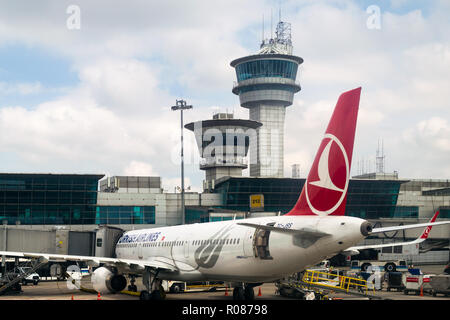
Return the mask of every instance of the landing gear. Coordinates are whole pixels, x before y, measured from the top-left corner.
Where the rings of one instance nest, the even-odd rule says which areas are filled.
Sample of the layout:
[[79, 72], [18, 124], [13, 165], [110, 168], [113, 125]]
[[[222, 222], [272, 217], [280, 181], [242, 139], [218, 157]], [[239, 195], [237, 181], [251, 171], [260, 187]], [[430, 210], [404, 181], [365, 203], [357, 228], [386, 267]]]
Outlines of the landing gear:
[[148, 291], [144, 290], [142, 292], [141, 290], [140, 296], [140, 300], [150, 300], [151, 298], [151, 296]]
[[235, 287], [233, 291], [233, 300], [245, 300], [244, 291], [243, 287]]
[[255, 298], [254, 290], [253, 286], [246, 286], [244, 290], [244, 294], [245, 300], [250, 301], [254, 300]]
[[247, 284], [240, 286], [236, 286], [233, 291], [233, 300], [242, 300], [251, 301], [255, 300], [254, 287], [261, 284]]
[[161, 280], [157, 279], [158, 274], [157, 270], [154, 274], [151, 269], [147, 267], [143, 275], [143, 283], [147, 290], [142, 290], [140, 296], [140, 300], [164, 300], [166, 296], [165, 292], [162, 286]]

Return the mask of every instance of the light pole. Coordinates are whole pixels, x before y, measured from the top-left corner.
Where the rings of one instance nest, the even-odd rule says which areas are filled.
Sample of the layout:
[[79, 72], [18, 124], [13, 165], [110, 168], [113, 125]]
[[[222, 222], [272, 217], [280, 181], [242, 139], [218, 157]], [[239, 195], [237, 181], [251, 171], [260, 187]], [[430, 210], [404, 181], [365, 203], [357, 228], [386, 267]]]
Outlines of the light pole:
[[186, 101], [182, 100], [176, 100], [176, 105], [170, 108], [174, 111], [180, 110], [181, 112], [181, 202], [182, 220], [182, 224], [185, 224], [185, 205], [184, 184], [184, 161], [183, 140], [183, 110], [192, 109], [192, 105], [186, 105]]

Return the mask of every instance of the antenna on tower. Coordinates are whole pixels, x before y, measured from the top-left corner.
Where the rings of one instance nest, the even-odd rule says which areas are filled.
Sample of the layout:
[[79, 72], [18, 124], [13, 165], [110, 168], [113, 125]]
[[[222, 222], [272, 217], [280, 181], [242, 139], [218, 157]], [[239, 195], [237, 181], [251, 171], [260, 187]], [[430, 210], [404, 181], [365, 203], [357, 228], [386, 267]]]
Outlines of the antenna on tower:
[[265, 36], [264, 33], [264, 13], [262, 16], [262, 44], [264, 41]]
[[271, 39], [273, 39], [273, 11], [271, 8], [271, 30], [270, 28], [271, 32]]
[[281, 22], [281, 1], [279, 1], [279, 22]]
[[381, 151], [380, 148], [380, 138], [378, 141], [378, 146], [376, 154], [376, 173], [384, 173], [385, 167], [384, 169], [385, 163], [385, 159], [383, 143], [383, 139], [381, 139]]

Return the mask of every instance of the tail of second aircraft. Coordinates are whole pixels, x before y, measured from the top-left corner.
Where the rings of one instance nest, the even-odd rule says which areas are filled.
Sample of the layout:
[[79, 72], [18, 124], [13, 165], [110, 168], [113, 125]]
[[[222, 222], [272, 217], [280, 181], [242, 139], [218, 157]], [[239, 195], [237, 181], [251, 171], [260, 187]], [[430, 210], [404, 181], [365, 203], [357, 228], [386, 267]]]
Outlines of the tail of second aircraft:
[[361, 88], [357, 88], [343, 93], [339, 98], [332, 116], [315, 158], [300, 196], [295, 206], [287, 215], [344, 215], [349, 181], [358, 110], [359, 106]]

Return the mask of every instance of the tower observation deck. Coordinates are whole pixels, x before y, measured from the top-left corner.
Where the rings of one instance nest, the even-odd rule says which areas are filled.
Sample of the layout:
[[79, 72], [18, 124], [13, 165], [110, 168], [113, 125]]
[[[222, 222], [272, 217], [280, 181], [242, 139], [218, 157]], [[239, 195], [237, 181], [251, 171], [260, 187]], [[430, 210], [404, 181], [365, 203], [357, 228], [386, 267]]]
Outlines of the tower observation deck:
[[208, 190], [213, 189], [216, 181], [221, 178], [227, 176], [242, 176], [242, 170], [248, 167], [246, 158], [248, 151], [250, 145], [255, 143], [257, 135], [256, 131], [262, 124], [256, 121], [240, 119], [234, 119], [233, 114], [223, 113], [213, 115], [213, 119], [187, 123], [184, 127], [194, 132], [201, 159], [200, 164], [200, 169], [205, 171], [204, 190]]
[[294, 94], [302, 89], [296, 79], [298, 67], [304, 60], [300, 57], [292, 55], [292, 46], [290, 28], [290, 24], [280, 21], [277, 26], [275, 39], [263, 39], [259, 53], [233, 60], [230, 64], [236, 71], [237, 80], [234, 84], [232, 92], [239, 96], [241, 106], [249, 109], [249, 119], [263, 123], [261, 127], [257, 129], [257, 143], [250, 146], [250, 176], [284, 177], [284, 132], [285, 108], [293, 103]]

